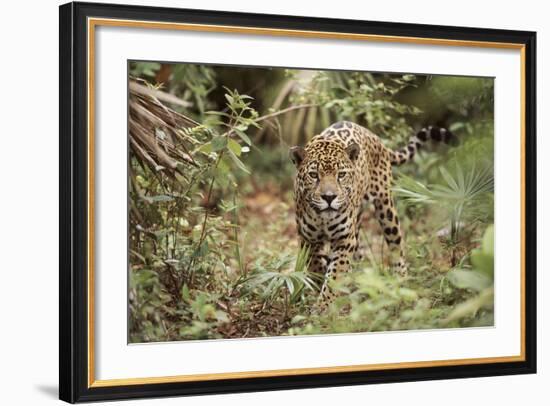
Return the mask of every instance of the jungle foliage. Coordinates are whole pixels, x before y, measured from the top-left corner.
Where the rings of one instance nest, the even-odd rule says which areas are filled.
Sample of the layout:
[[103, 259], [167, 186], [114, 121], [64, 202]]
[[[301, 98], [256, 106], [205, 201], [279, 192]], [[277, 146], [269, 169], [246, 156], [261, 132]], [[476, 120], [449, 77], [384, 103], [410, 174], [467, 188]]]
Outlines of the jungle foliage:
[[[132, 62], [130, 66], [129, 133], [129, 342], [140, 342], [437, 328], [493, 325], [493, 79], [479, 78], [385, 74]], [[307, 271], [308, 251], [299, 250], [295, 226], [292, 187], [294, 168], [288, 157], [289, 146], [302, 144], [333, 122], [346, 119], [370, 128], [392, 148], [402, 144], [421, 126], [433, 124], [449, 128], [457, 135], [458, 146], [428, 146], [413, 162], [395, 169], [397, 205], [404, 231], [410, 268], [408, 277], [399, 278], [386, 267], [383, 238], [375, 221], [366, 216], [360, 238], [363, 260], [353, 264], [353, 271], [332, 287], [341, 294], [325, 313], [312, 312], [321, 280]]]

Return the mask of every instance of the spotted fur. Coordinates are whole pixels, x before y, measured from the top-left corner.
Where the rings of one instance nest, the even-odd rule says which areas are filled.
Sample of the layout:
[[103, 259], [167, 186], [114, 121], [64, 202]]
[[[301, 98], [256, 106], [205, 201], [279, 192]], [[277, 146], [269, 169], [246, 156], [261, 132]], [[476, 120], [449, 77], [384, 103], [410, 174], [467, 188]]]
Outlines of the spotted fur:
[[296, 222], [302, 245], [310, 247], [311, 257], [310, 270], [325, 275], [325, 281], [321, 289], [320, 300], [331, 299], [333, 295], [328, 286], [328, 281], [350, 270], [350, 260], [356, 251], [360, 222], [365, 202], [373, 202], [375, 214], [390, 250], [390, 258], [393, 268], [403, 276], [407, 271], [404, 253], [404, 245], [399, 220], [391, 192], [392, 176], [392, 165], [400, 165], [412, 159], [419, 148], [428, 140], [448, 142], [452, 136], [450, 131], [436, 127], [423, 129], [413, 136], [405, 147], [394, 151], [383, 145], [380, 138], [362, 126], [346, 121], [333, 124], [320, 134], [313, 137], [305, 147], [291, 147], [291, 157], [297, 168], [295, 181]]

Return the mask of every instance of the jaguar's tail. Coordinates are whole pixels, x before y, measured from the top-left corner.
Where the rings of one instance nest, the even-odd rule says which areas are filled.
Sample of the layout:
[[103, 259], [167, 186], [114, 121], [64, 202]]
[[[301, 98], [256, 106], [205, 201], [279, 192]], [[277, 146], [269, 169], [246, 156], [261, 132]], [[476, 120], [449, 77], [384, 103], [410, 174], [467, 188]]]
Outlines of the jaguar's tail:
[[429, 140], [440, 142], [449, 143], [456, 139], [453, 133], [447, 129], [434, 126], [429, 126], [428, 128], [424, 128], [411, 137], [407, 145], [404, 147], [392, 152], [391, 161], [391, 165], [400, 165], [409, 161], [413, 158], [415, 154], [422, 145]]

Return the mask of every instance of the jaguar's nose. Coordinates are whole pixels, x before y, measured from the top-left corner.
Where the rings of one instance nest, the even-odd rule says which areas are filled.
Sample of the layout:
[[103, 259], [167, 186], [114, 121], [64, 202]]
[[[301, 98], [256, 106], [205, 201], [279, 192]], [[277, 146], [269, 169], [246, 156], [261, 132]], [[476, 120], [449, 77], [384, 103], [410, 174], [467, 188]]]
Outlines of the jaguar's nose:
[[332, 201], [335, 199], [336, 195], [333, 193], [326, 193], [328, 194], [323, 194], [321, 195], [322, 199], [326, 201], [329, 206], [330, 206]]

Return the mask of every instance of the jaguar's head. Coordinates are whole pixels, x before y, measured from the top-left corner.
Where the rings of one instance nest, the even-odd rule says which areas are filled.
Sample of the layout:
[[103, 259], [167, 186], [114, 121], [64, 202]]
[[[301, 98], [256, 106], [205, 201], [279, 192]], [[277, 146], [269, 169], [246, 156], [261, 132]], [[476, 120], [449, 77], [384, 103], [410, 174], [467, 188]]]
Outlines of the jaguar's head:
[[336, 142], [321, 140], [309, 144], [305, 147], [291, 147], [290, 156], [298, 170], [295, 182], [295, 197], [318, 212], [326, 212], [337, 211], [348, 206], [356, 187], [357, 177], [355, 172], [356, 168], [355, 162], [359, 155], [359, 148], [358, 144], [352, 144], [345, 148]]

